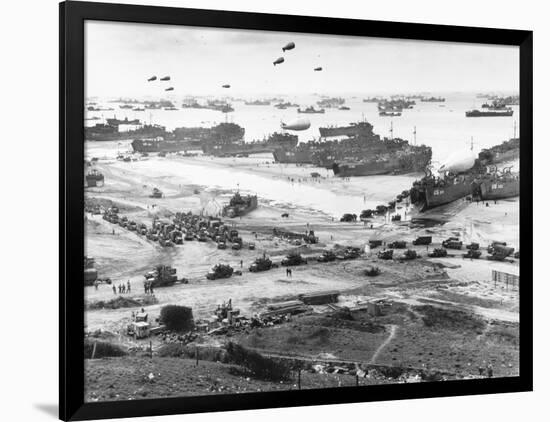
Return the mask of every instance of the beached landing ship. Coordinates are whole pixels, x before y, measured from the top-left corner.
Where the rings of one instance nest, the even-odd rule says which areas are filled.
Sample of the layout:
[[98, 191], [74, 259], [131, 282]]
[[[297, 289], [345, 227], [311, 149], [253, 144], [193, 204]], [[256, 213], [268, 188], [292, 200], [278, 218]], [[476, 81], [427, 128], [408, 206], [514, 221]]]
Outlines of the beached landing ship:
[[496, 172], [487, 175], [474, 182], [472, 186], [472, 194], [474, 199], [489, 200], [493, 200], [509, 198], [519, 196], [520, 190], [519, 176], [511, 173], [510, 168], [506, 168], [500, 175]]
[[431, 160], [432, 152], [430, 147], [422, 146], [409, 146], [404, 149], [396, 152], [378, 155], [372, 158], [354, 162], [335, 162], [332, 167], [335, 176], [343, 177], [376, 175], [385, 174], [399, 174], [420, 171], [426, 167]]
[[164, 137], [168, 135], [166, 131], [165, 127], [157, 125], [144, 125], [135, 129], [127, 131], [119, 131], [119, 126], [115, 125], [103, 124], [99, 123], [94, 126], [85, 128], [85, 139], [91, 141], [109, 141], [131, 139], [143, 139], [157, 137]]
[[222, 211], [222, 215], [231, 218], [244, 215], [256, 209], [258, 204], [257, 196], [247, 195], [249, 196], [241, 196], [239, 192], [236, 192], [230, 200], [229, 205], [225, 206]]
[[424, 211], [428, 209], [443, 205], [465, 197], [471, 194], [472, 190], [472, 184], [475, 180], [475, 175], [469, 174], [462, 174], [456, 175], [452, 174], [448, 174], [442, 177], [436, 177], [429, 173], [423, 179], [414, 183], [410, 193], [411, 202], [419, 207], [420, 211]]
[[493, 200], [512, 197], [519, 195], [519, 177], [510, 173], [509, 168], [499, 175], [495, 171], [487, 174], [487, 166], [500, 162], [511, 160], [519, 156], [519, 139], [512, 139], [479, 153], [474, 165], [470, 168], [454, 172], [447, 172], [441, 177], [434, 177], [428, 168], [425, 177], [419, 181], [415, 181], [410, 192], [411, 202], [419, 207], [421, 211], [443, 205], [468, 196], [478, 199], [487, 200]]
[[292, 149], [298, 144], [298, 136], [285, 133], [272, 133], [266, 140], [260, 141], [256, 141], [247, 143], [243, 141], [233, 142], [210, 143], [203, 145], [203, 152], [206, 154], [223, 157], [224, 156], [248, 156], [249, 154], [268, 153], [272, 153], [276, 150], [281, 148], [286, 149]]
[[132, 143], [132, 147], [134, 151], [143, 153], [156, 152], [175, 152], [191, 150], [199, 150], [207, 144], [225, 142], [230, 143], [242, 140], [245, 130], [240, 126], [233, 123], [221, 123], [211, 128], [203, 128], [199, 127], [189, 128], [184, 127], [175, 129], [172, 133], [165, 133], [165, 136], [161, 136], [147, 139], [135, 139]]

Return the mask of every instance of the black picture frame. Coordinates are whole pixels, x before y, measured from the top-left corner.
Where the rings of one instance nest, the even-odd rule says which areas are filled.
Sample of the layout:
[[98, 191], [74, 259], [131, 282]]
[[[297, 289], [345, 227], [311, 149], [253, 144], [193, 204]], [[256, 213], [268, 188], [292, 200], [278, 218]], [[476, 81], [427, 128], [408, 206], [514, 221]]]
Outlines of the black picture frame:
[[[59, 122], [60, 142], [60, 251], [60, 361], [59, 417], [63, 420], [80, 420], [268, 408], [434, 397], [531, 391], [533, 384], [532, 353], [533, 349], [532, 230], [532, 165], [533, 33], [529, 31], [342, 19], [338, 18], [297, 16], [82, 2], [70, 1], [59, 5], [60, 43], [60, 118]], [[520, 246], [522, 252], [520, 298], [520, 375], [516, 377], [430, 383], [369, 386], [330, 389], [220, 395], [214, 400], [209, 396], [110, 402], [84, 403], [84, 358], [83, 354], [84, 298], [82, 288], [84, 241], [83, 209], [84, 205], [84, 127], [84, 20], [110, 21], [312, 33], [520, 46], [520, 157], [521, 179], [520, 216], [521, 221]]]

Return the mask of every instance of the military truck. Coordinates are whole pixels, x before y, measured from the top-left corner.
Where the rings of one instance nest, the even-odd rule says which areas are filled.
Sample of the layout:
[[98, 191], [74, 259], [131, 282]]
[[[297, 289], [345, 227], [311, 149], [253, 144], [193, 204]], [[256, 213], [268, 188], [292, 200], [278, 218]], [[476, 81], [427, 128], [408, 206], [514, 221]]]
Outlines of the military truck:
[[336, 260], [336, 255], [331, 251], [324, 251], [321, 255], [317, 257], [317, 261], [320, 262], [330, 262]]
[[400, 214], [394, 214], [396, 215], [392, 215], [391, 220], [392, 221], [397, 221], [397, 222], [401, 221], [402, 218]]
[[354, 259], [358, 258], [361, 254], [361, 249], [357, 247], [348, 247], [342, 252], [344, 253], [340, 253], [337, 255], [337, 259], [342, 259], [347, 260]]
[[314, 244], [318, 243], [319, 240], [317, 236], [315, 236], [315, 234], [313, 230], [311, 230], [306, 234], [304, 234], [303, 238], [306, 243], [310, 244]]
[[179, 281], [185, 282], [187, 281], [185, 279], [179, 280], [178, 279], [176, 274], [177, 270], [171, 266], [163, 265], [157, 265], [153, 270], [148, 272], [144, 275], [146, 282], [151, 283], [152, 287], [159, 287], [170, 286], [174, 284]]
[[459, 250], [462, 249], [462, 241], [458, 240], [460, 239], [456, 237], [449, 237], [449, 238], [443, 241], [442, 244], [443, 247], [449, 249], [455, 249]]
[[148, 321], [148, 314], [144, 312], [139, 313], [135, 314], [134, 319], [127, 327], [127, 334], [135, 339], [141, 339], [149, 337], [150, 333], [150, 325]]
[[413, 245], [430, 245], [432, 242], [432, 236], [421, 236], [412, 241]]
[[234, 270], [230, 265], [224, 264], [216, 264], [212, 269], [212, 270], [207, 273], [206, 278], [209, 280], [213, 280], [223, 278], [228, 278], [232, 276], [234, 271]]
[[488, 245], [487, 251], [490, 255], [487, 259], [501, 261], [514, 253], [514, 248], [507, 246], [505, 242], [493, 242], [489, 247]]
[[401, 260], [412, 260], [417, 258], [418, 256], [416, 251], [414, 250], [408, 249], [398, 258]]
[[428, 257], [435, 258], [446, 257], [447, 255], [447, 250], [443, 248], [435, 248], [433, 251], [428, 254]]
[[406, 241], [393, 241], [388, 244], [388, 248], [395, 249], [402, 249], [406, 248]]
[[94, 268], [95, 262], [94, 258], [84, 256], [84, 284], [87, 286], [95, 285], [94, 284], [98, 278], [98, 273], [97, 269]]
[[381, 272], [379, 268], [374, 266], [369, 266], [363, 271], [364, 275], [371, 277], [379, 275]]
[[369, 247], [372, 249], [377, 248], [377, 247], [382, 245], [382, 240], [369, 240]]
[[388, 260], [394, 259], [393, 258], [393, 249], [385, 249], [387, 250], [379, 251], [377, 255], [379, 259]]
[[258, 272], [270, 270], [274, 266], [273, 263], [269, 258], [264, 255], [263, 257], [256, 258], [254, 262], [250, 265], [249, 270], [251, 272]]
[[467, 253], [462, 255], [464, 258], [477, 259], [479, 259], [481, 256], [481, 251], [473, 249], [468, 249]]
[[307, 264], [307, 260], [306, 260], [298, 253], [292, 253], [290, 254], [289, 254], [282, 260], [281, 265], [286, 266], [295, 266], [303, 264]]
[[150, 196], [148, 197], [153, 198], [161, 198], [163, 197], [163, 193], [159, 189], [155, 187], [152, 192]]

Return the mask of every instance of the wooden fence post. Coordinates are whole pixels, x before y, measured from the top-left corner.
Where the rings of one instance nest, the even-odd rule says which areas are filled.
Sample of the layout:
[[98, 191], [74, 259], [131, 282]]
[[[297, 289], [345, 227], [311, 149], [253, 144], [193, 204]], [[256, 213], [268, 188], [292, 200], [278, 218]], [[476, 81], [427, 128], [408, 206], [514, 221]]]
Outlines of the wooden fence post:
[[92, 359], [94, 359], [96, 351], [97, 343], [98, 342], [94, 342], [91, 358]]
[[199, 362], [199, 355], [198, 348], [196, 345], [195, 350], [196, 366], [198, 366]]
[[298, 372], [298, 387], [300, 391], [301, 389], [301, 369], [299, 369]]

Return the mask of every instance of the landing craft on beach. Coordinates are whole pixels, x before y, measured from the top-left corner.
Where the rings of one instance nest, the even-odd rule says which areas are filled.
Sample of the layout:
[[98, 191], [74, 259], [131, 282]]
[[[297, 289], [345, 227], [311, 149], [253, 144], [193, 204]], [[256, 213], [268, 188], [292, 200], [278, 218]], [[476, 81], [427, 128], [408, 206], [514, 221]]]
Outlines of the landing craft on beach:
[[284, 58], [282, 57], [280, 57], [274, 61], [273, 64], [274, 66], [278, 64], [280, 64], [284, 62]]
[[159, 80], [162, 81], [170, 81], [170, 76], [166, 76], [164, 77], [163, 77]]
[[168, 87], [170, 88], [166, 88], [165, 91], [172, 91], [175, 89], [172, 87]]
[[289, 43], [285, 45], [282, 49], [283, 52], [288, 51], [286, 50], [291, 50], [295, 48], [295, 43], [293, 42], [289, 42]]
[[154, 81], [158, 78], [155, 76], [153, 76], [147, 79], [148, 82]]
[[322, 67], [317, 67], [313, 69], [315, 70], [313, 71], [322, 71]]
[[309, 119], [297, 119], [287, 123], [282, 122], [281, 124], [281, 128], [287, 130], [300, 131], [309, 129], [311, 125]]
[[222, 84], [222, 88], [230, 88], [230, 85], [228, 84], [224, 84], [223, 86]]

